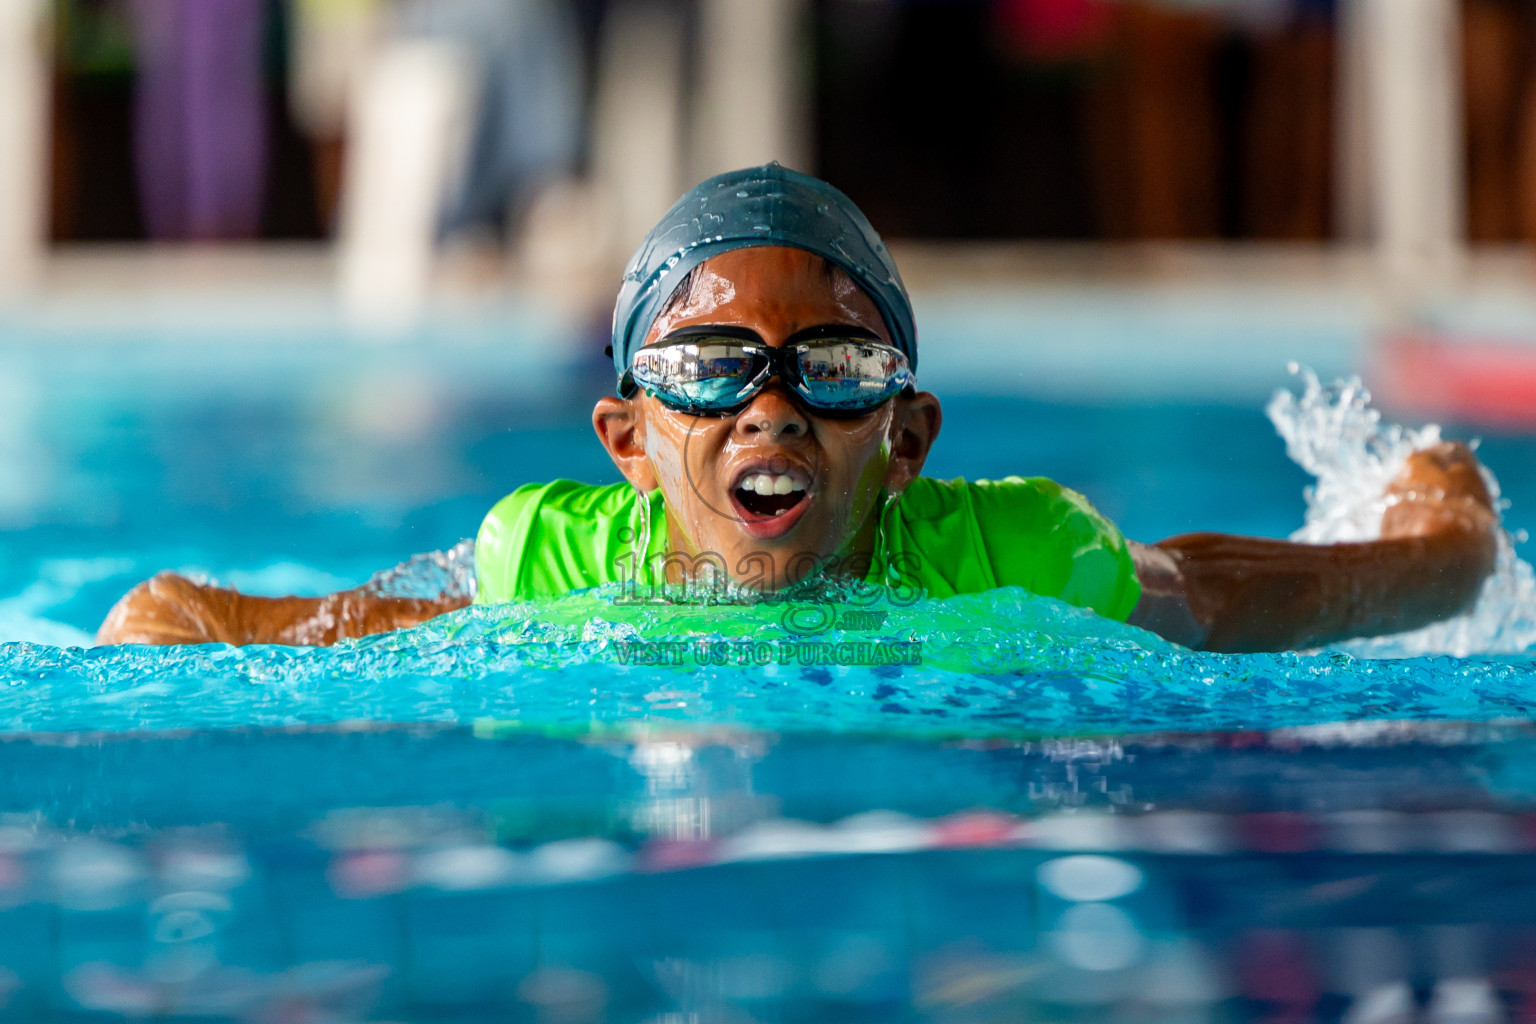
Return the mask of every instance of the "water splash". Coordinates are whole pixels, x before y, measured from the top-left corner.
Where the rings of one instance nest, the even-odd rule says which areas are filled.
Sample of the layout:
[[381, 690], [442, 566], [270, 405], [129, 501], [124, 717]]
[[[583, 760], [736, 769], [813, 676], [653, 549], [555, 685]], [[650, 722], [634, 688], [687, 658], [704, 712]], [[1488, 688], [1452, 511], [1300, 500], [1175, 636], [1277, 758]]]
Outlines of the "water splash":
[[[1087, 612], [1013, 588], [943, 599], [861, 604], [857, 611], [880, 614], [876, 629], [836, 627], [808, 638], [773, 604], [703, 607], [681, 604], [632, 604], [613, 587], [551, 600], [467, 608], [411, 629], [322, 648], [193, 646], [63, 649], [25, 644], [0, 644], [0, 734], [291, 726], [342, 721], [472, 723], [487, 720], [583, 734], [643, 726], [863, 733], [894, 737], [989, 737], [1274, 728], [1360, 720], [1485, 720], [1536, 715], [1529, 657], [1358, 659], [1340, 651], [1233, 656], [1189, 651]], [[840, 665], [839, 647], [860, 659], [862, 644], [921, 644], [920, 661]]]
[[1285, 389], [1277, 390], [1265, 411], [1286, 444], [1287, 455], [1317, 480], [1305, 489], [1306, 524], [1291, 535], [1294, 541], [1317, 544], [1378, 539], [1381, 518], [1387, 507], [1383, 494], [1411, 453], [1441, 441], [1439, 426], [1431, 425], [1419, 430], [1383, 423], [1380, 411], [1371, 406], [1371, 395], [1356, 376], [1324, 386], [1312, 370], [1292, 363], [1288, 369], [1304, 383], [1301, 395]]
[[[1432, 424], [1417, 430], [1383, 422], [1381, 413], [1371, 405], [1371, 395], [1356, 376], [1324, 386], [1312, 370], [1292, 364], [1290, 368], [1303, 384], [1301, 395], [1282, 389], [1269, 401], [1266, 412], [1286, 444], [1287, 454], [1317, 480], [1305, 490], [1306, 523], [1291, 535], [1294, 541], [1317, 544], [1378, 539], [1387, 504], [1382, 495], [1413, 452], [1441, 442], [1440, 427]], [[1475, 653], [1519, 653], [1536, 646], [1536, 574], [1514, 549], [1523, 539], [1499, 527], [1496, 564], [1473, 609], [1464, 615], [1407, 633], [1346, 643], [1341, 648], [1362, 657], [1409, 657], [1444, 653], [1462, 658]], [[1483, 476], [1498, 509], [1506, 508], [1496, 477], [1483, 466]]]
[[422, 599], [434, 599], [438, 597], [453, 597], [473, 600], [476, 593], [476, 581], [474, 563], [474, 540], [465, 539], [446, 551], [436, 551], [416, 555], [393, 568], [376, 573], [364, 586], [365, 591], [383, 597]]

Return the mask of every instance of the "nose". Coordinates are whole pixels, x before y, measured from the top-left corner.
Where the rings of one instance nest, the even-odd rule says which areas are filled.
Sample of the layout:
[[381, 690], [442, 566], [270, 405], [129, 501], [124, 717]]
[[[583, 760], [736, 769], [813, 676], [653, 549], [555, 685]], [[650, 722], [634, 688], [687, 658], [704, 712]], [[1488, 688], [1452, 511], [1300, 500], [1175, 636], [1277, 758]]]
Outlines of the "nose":
[[773, 384], [761, 391], [736, 417], [734, 431], [739, 439], [753, 443], [774, 442], [803, 437], [808, 433], [809, 423], [798, 407], [791, 401], [780, 384]]

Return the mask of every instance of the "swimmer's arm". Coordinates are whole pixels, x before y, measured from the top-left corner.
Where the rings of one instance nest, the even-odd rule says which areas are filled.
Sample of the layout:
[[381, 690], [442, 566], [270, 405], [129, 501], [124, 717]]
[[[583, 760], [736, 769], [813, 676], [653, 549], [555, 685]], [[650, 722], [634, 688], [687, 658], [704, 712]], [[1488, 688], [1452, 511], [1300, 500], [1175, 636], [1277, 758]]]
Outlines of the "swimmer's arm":
[[1207, 533], [1183, 535], [1151, 545], [1131, 545], [1144, 595], [1129, 621], [1187, 646], [1218, 651], [1241, 652], [1311, 648], [1353, 637], [1383, 635], [1417, 628], [1463, 612], [1473, 604], [1495, 561], [1497, 519], [1473, 455], [1463, 444], [1444, 444], [1414, 454], [1386, 493], [1391, 504], [1383, 516], [1380, 541], [1317, 545]]
[[369, 635], [411, 626], [470, 604], [468, 597], [454, 596], [429, 600], [385, 597], [358, 589], [313, 598], [249, 596], [230, 589], [201, 585], [174, 574], [162, 573], [130, 590], [109, 612], [97, 635], [97, 644], [159, 644], [196, 643], [329, 645], [345, 638]]

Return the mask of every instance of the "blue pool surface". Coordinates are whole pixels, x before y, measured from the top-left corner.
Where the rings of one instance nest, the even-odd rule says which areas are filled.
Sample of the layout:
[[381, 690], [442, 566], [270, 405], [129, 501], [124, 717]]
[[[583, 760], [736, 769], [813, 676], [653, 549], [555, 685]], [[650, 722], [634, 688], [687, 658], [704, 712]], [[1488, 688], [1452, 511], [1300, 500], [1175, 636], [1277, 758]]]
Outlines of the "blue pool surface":
[[[1536, 993], [1536, 659], [1528, 649], [1376, 660], [1341, 651], [1240, 657], [1199, 654], [1014, 590], [939, 602], [869, 604], [825, 633], [790, 630], [780, 606], [707, 609], [629, 603], [611, 593], [465, 612], [333, 649], [89, 648], [89, 635], [124, 589], [162, 567], [204, 574], [258, 593], [324, 592], [471, 535], [494, 500], [521, 483], [564, 475], [601, 483], [618, 478], [591, 436], [586, 412], [605, 383], [597, 359], [542, 372], [494, 346], [373, 347], [299, 338], [261, 348], [68, 338], [44, 351], [18, 344], [0, 350], [0, 632], [0, 889], [0, 1007], [13, 1019], [722, 1021], [1342, 1018], [1375, 998], [1495, 1020]], [[1256, 404], [1049, 401], [1020, 394], [945, 394], [945, 430], [928, 469], [934, 476], [1048, 475], [1082, 491], [1138, 540], [1204, 528], [1282, 537], [1301, 524], [1306, 481]], [[1502, 483], [1512, 530], [1536, 528], [1536, 437], [1484, 435], [1480, 452]], [[834, 650], [862, 645], [920, 651], [907, 662], [840, 665]]]

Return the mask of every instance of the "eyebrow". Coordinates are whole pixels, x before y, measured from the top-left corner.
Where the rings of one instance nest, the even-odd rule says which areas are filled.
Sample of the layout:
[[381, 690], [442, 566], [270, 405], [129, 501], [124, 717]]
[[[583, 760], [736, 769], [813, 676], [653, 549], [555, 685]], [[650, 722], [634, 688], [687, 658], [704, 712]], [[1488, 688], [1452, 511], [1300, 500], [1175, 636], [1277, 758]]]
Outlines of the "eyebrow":
[[[842, 338], [874, 341], [884, 343], [884, 339], [871, 329], [856, 324], [838, 323], [826, 323], [803, 328], [785, 339], [785, 345], [832, 338]], [[724, 337], [767, 344], [761, 335], [751, 329], [738, 325], [719, 325], [697, 324], [678, 328], [658, 340], [657, 344], [678, 340], [702, 337]]]
[[884, 341], [877, 333], [870, 329], [859, 325], [840, 323], [827, 323], [806, 328], [796, 332], [786, 339], [786, 344], [792, 344], [803, 341], [817, 340], [825, 338], [852, 338], [877, 341]]

